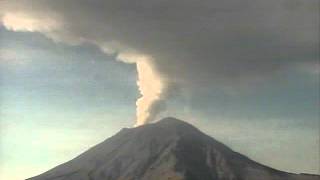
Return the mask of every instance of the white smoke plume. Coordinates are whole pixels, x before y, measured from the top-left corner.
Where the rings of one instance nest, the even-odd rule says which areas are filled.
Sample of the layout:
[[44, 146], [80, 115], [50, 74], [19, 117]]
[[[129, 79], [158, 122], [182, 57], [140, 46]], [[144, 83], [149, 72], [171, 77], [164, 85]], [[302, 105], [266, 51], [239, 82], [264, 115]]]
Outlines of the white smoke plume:
[[102, 44], [96, 43], [100, 48], [101, 46], [102, 51], [108, 54], [117, 54], [117, 60], [127, 63], [132, 64], [132, 63], [136, 64], [137, 71], [138, 75], [137, 84], [141, 96], [136, 102], [136, 121], [135, 126], [139, 126], [149, 122], [153, 120], [160, 111], [163, 106], [164, 97], [164, 93], [166, 90], [166, 86], [167, 86], [165, 81], [156, 70], [153, 64], [154, 59], [150, 56], [142, 53], [138, 53], [137, 51], [124, 46], [117, 42], [113, 41], [114, 42], [104, 43]]
[[166, 87], [165, 82], [156, 71], [152, 65], [152, 57], [145, 55], [138, 54], [132, 53], [121, 53], [116, 57], [120, 60], [129, 63], [135, 63], [137, 68], [138, 78], [137, 83], [141, 96], [136, 102], [136, 122], [135, 126], [139, 126], [144, 124], [152, 120], [156, 116], [159, 109], [157, 105], [161, 102], [162, 98], [163, 90], [164, 92]]

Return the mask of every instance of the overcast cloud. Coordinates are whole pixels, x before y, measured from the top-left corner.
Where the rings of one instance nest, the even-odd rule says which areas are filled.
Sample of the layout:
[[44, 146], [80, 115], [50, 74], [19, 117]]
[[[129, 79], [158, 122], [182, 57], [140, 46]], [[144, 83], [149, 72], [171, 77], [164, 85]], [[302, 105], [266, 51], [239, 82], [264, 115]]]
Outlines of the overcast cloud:
[[[2, 24], [8, 29], [15, 31], [25, 31], [40, 32], [55, 40], [73, 44], [89, 43], [97, 45], [105, 52], [117, 56], [119, 60], [129, 63], [136, 63], [146, 58], [148, 63], [158, 77], [152, 79], [161, 81], [158, 92], [154, 92], [149, 96], [150, 102], [148, 112], [158, 112], [159, 105], [171, 96], [177, 94], [177, 90], [193, 91], [198, 88], [204, 88], [208, 85], [214, 85], [218, 88], [230, 88], [249, 87], [253, 84], [264, 82], [275, 74], [302, 67], [308, 71], [306, 67], [319, 67], [318, 57], [319, 33], [319, 1], [315, 0], [246, 0], [242, 1], [232, 0], [225, 1], [209, 0], [198, 1], [194, 0], [143, 0], [139, 1], [119, 0], [110, 0], [106, 1], [96, 0], [7, 0], [1, 2], [0, 12]], [[310, 73], [318, 75], [318, 70], [310, 68]], [[143, 96], [149, 93], [141, 92]]]

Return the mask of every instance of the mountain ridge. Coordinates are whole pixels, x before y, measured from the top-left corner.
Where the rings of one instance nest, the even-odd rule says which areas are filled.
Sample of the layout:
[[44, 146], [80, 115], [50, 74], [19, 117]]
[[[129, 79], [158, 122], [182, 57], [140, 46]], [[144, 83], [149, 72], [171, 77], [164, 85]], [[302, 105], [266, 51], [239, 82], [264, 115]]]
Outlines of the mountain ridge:
[[257, 180], [319, 180], [319, 175], [296, 174], [280, 171], [258, 163], [241, 154], [234, 151], [218, 141], [202, 132], [190, 124], [172, 117], [168, 117], [158, 122], [134, 128], [124, 128], [116, 134], [73, 159], [46, 172], [38, 176], [28, 179], [29, 180], [170, 180]]

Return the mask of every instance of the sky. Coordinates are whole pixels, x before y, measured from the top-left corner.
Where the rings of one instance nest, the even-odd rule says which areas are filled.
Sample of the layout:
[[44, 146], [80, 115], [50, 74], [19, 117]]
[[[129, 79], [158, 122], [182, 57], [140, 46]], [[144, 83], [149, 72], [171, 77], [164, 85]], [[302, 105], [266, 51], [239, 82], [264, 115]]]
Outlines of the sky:
[[9, 180], [19, 180], [34, 176], [71, 159], [82, 152], [116, 133], [122, 128], [142, 125], [167, 116], [172, 116], [185, 120], [239, 152], [259, 162], [281, 170], [299, 173], [319, 173], [320, 152], [319, 118], [320, 92], [319, 33], [319, 2], [315, 0], [303, 1], [298, 0], [264, 1], [201, 1], [140, 1], [135, 3], [126, 0], [92, 1], [5, 0], [0, 3], [0, 132], [0, 179]]

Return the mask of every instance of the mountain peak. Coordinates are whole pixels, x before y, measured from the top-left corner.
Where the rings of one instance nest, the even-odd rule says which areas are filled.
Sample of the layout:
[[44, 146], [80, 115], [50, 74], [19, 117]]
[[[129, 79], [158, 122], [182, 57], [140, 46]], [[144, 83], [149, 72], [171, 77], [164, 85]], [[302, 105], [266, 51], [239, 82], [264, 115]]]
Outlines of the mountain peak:
[[156, 122], [151, 124], [152, 126], [160, 128], [173, 128], [175, 129], [182, 128], [186, 130], [195, 130], [200, 132], [199, 130], [192, 125], [185, 121], [177, 119], [177, 118], [170, 117], [166, 117]]
[[229, 148], [221, 143], [206, 135], [190, 124], [172, 117], [167, 117], [155, 123], [137, 127], [124, 129], [112, 137], [90, 149], [76, 158], [49, 171], [36, 177], [31, 178], [30, 180], [170, 180], [211, 180], [215, 179], [220, 180], [239, 180], [243, 179], [250, 180], [319, 180], [319, 176], [301, 175], [297, 175], [279, 171], [257, 163], [242, 155], [233, 151]]
[[173, 117], [166, 117], [162, 119], [156, 122], [156, 123], [160, 124], [160, 123], [172, 125], [183, 124], [187, 124], [186, 122]]

